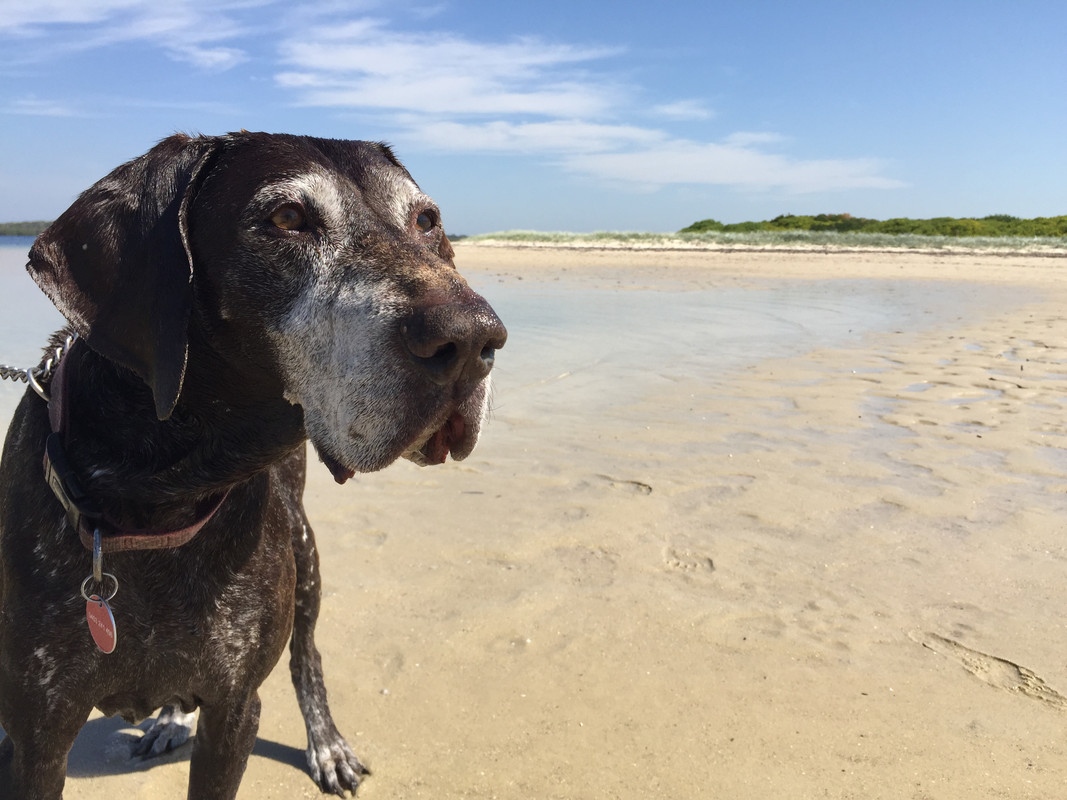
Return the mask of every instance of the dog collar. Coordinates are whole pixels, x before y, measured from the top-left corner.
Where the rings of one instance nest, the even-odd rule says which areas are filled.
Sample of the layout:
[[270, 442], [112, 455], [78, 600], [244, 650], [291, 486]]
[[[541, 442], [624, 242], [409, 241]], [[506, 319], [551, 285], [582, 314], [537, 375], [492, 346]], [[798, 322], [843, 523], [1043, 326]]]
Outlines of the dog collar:
[[82, 488], [65, 452], [64, 443], [69, 421], [69, 384], [65, 367], [68, 360], [62, 359], [52, 375], [48, 408], [52, 433], [47, 437], [43, 462], [46, 481], [65, 510], [68, 520], [85, 548], [94, 552], [94, 534], [98, 534], [96, 541], [97, 552], [107, 553], [134, 550], [178, 548], [186, 544], [210, 521], [228, 496], [228, 489], [216, 500], [208, 500], [201, 504], [197, 518], [191, 525], [176, 530], [132, 529], [121, 526], [108, 517], [94, 500]]

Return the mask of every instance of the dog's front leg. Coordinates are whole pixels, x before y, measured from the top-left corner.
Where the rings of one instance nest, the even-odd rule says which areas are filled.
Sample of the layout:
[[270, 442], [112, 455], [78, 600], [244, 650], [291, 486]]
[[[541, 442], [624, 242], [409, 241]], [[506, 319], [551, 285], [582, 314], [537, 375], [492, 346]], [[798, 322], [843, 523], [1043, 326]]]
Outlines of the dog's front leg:
[[292, 679], [305, 723], [308, 737], [307, 760], [311, 775], [322, 791], [342, 796], [348, 791], [355, 792], [362, 778], [369, 773], [336, 727], [328, 705], [320, 655], [314, 643], [314, 629], [319, 612], [321, 589], [318, 555], [312, 530], [305, 517], [298, 531], [294, 531], [294, 548], [297, 576], [294, 625], [290, 646], [290, 667]]
[[244, 698], [235, 698], [229, 704], [202, 706], [191, 758], [188, 796], [189, 800], [233, 800], [255, 743], [259, 723], [261, 706], [258, 694], [254, 693]]
[[65, 781], [68, 753], [78, 733], [88, 716], [90, 709], [77, 710], [69, 706], [61, 711], [52, 708], [48, 714], [40, 715], [26, 709], [24, 713], [9, 719], [6, 738], [0, 741], [0, 798], [15, 800], [61, 800]]

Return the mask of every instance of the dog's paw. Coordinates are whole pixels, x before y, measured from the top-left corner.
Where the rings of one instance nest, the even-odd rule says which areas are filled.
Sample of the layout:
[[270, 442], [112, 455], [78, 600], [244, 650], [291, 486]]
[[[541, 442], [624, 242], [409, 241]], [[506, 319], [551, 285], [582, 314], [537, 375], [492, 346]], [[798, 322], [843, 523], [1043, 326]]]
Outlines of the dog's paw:
[[131, 756], [149, 758], [161, 755], [185, 744], [190, 738], [196, 713], [184, 713], [171, 705], [163, 708], [142, 737], [131, 744]]
[[309, 744], [306, 754], [311, 777], [323, 792], [345, 797], [346, 792], [355, 792], [363, 777], [371, 773], [358, 759], [344, 738], [335, 729], [330, 735], [319, 737], [309, 737]]

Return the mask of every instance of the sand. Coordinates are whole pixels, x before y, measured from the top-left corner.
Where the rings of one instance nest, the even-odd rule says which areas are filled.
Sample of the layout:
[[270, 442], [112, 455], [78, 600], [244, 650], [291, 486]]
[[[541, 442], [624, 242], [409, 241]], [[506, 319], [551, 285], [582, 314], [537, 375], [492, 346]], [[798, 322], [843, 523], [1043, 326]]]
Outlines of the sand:
[[[362, 798], [1050, 798], [1067, 794], [1067, 664], [1064, 659], [1067, 553], [1065, 546], [1067, 335], [1063, 258], [968, 255], [538, 251], [460, 245], [456, 263], [488, 295], [564, 287], [581, 299], [662, 296], [664, 308], [597, 356], [596, 324], [569, 341], [554, 322], [510, 324], [511, 341], [499, 355], [495, 413], [478, 450], [466, 462], [421, 470], [404, 463], [338, 488], [322, 466], [313, 469], [306, 501], [323, 556], [325, 594], [318, 636], [335, 718], [373, 772], [359, 793]], [[686, 292], [768, 293], [784, 288], [816, 306], [823, 295], [838, 314], [850, 292], [893, 306], [906, 293], [912, 310], [813, 343], [795, 336], [750, 358], [716, 360], [733, 341], [718, 328], [706, 335], [673, 309]], [[72, 752], [67, 799], [184, 797], [188, 748], [150, 766], [125, 761], [120, 721], [92, 719]], [[302, 768], [304, 731], [283, 661], [264, 687], [260, 740], [239, 794], [242, 799], [318, 797]]]

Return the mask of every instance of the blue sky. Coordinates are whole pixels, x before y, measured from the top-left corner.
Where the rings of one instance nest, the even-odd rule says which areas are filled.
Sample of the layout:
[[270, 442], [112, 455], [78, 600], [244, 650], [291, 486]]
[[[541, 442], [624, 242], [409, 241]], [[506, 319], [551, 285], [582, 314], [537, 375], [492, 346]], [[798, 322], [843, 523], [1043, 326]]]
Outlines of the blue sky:
[[958, 2], [639, 2], [360, 2], [245, 0], [0, 0], [0, 220], [54, 218], [86, 186], [172, 132], [221, 133], [242, 128], [391, 142], [418, 182], [442, 206], [448, 230], [467, 234], [507, 229], [669, 231], [709, 216], [731, 222], [790, 213], [848, 212], [862, 217], [1067, 214], [1067, 2], [966, 0]]

